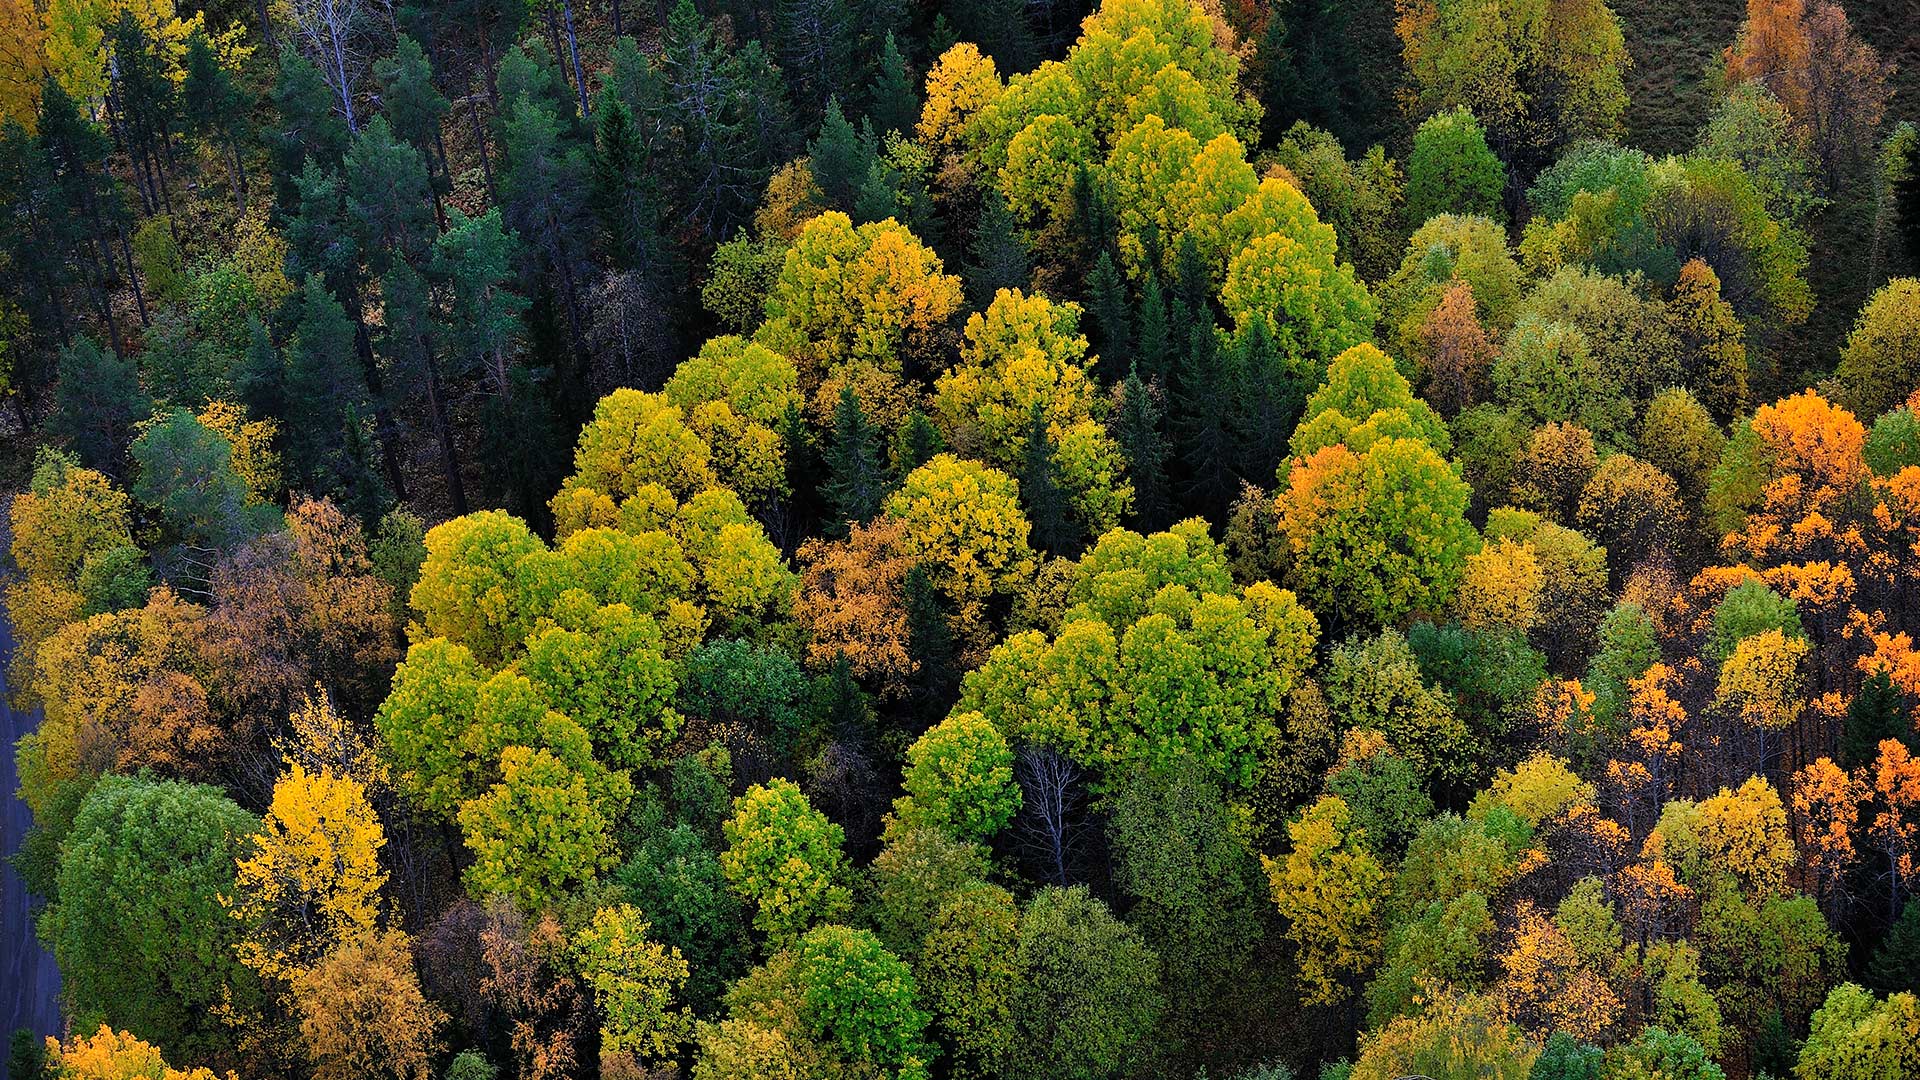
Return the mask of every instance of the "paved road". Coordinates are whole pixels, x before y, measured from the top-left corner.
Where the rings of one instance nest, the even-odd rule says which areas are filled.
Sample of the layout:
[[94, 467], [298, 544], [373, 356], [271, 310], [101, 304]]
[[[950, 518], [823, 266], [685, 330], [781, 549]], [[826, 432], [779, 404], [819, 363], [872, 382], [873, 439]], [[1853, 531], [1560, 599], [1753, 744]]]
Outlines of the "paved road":
[[[33, 930], [29, 897], [9, 860], [0, 871], [0, 985], [0, 1079], [5, 1075], [6, 1038], [19, 1027], [31, 1028], [37, 1035], [60, 1034], [61, 1020], [57, 1000], [60, 979], [52, 956], [43, 948]], [[0, 813], [0, 833], [6, 856], [16, 851], [31, 822], [30, 810], [14, 796], [17, 788], [13, 744], [39, 722], [39, 713], [18, 713], [5, 705], [5, 663], [15, 647], [9, 625], [0, 617], [0, 799], [4, 799], [4, 813]]]

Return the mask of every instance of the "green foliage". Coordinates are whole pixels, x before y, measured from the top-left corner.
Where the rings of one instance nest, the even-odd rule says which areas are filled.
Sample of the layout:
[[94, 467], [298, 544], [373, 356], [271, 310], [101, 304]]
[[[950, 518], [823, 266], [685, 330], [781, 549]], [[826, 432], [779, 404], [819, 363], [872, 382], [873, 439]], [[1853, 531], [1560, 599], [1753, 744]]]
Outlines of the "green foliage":
[[809, 926], [833, 920], [846, 911], [852, 902], [845, 880], [844, 831], [813, 809], [795, 784], [778, 777], [764, 785], [756, 785], [735, 801], [733, 814], [723, 827], [727, 847], [720, 857], [722, 871], [732, 892], [753, 909], [752, 924], [776, 950], [795, 941]]
[[1855, 1080], [1902, 1075], [1920, 1067], [1920, 1003], [1912, 993], [1896, 993], [1881, 1001], [1854, 983], [1845, 983], [1833, 989], [1811, 1020], [1810, 1031], [1794, 1070], [1798, 1080]]
[[1006, 1075], [1024, 1079], [1093, 1080], [1125, 1070], [1145, 1057], [1148, 1040], [1165, 1005], [1159, 977], [1159, 959], [1136, 930], [1119, 920], [1083, 887], [1068, 889], [1047, 887], [1036, 893], [1021, 916], [1015, 955], [1021, 978], [1011, 1000], [1012, 1035]]
[[956, 712], [921, 736], [908, 748], [906, 770], [901, 782], [908, 799], [897, 810], [904, 821], [944, 829], [960, 840], [987, 841], [1019, 811], [1022, 797], [1012, 772], [1013, 754], [1001, 732], [978, 712]]
[[1502, 215], [1502, 199], [1506, 185], [1506, 168], [1488, 146], [1485, 130], [1464, 106], [1435, 114], [1422, 122], [1415, 134], [1407, 169], [1406, 219], [1416, 229], [1438, 214], [1475, 215], [1499, 219]]
[[262, 993], [252, 972], [240, 964], [233, 947], [244, 931], [221, 900], [234, 889], [235, 863], [259, 822], [212, 787], [144, 778], [108, 776], [95, 785], [82, 804], [62, 847], [56, 899], [41, 916], [40, 929], [59, 963], [69, 1007], [89, 1024], [105, 1022], [119, 1029], [140, 1031], [177, 1060], [190, 1060], [232, 1049], [236, 1033], [218, 1020], [221, 1007], [253, 1005]]

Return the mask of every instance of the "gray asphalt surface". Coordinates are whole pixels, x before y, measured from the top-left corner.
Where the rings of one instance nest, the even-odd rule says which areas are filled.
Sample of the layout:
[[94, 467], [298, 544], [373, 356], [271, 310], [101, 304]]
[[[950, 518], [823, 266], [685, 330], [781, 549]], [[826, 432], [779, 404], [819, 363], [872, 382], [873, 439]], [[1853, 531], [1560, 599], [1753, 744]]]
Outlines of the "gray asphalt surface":
[[[5, 1076], [6, 1040], [17, 1028], [28, 1027], [38, 1035], [60, 1034], [62, 1023], [57, 999], [60, 983], [54, 960], [34, 933], [32, 901], [9, 861], [0, 870], [0, 973], [0, 1078]], [[33, 730], [39, 721], [38, 712], [23, 715], [5, 704], [5, 665], [14, 648], [10, 625], [0, 617], [0, 740], [0, 799], [4, 799], [4, 814], [0, 814], [0, 832], [3, 836], [5, 855], [13, 855], [33, 821], [28, 807], [15, 797], [17, 782], [13, 749], [16, 740]]]

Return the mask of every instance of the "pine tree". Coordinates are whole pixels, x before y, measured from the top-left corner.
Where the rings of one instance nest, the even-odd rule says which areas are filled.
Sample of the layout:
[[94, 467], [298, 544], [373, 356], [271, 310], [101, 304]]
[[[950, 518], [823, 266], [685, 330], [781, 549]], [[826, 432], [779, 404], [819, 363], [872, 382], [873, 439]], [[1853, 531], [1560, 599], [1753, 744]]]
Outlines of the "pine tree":
[[347, 206], [360, 254], [375, 277], [384, 274], [398, 260], [416, 266], [422, 264], [435, 230], [427, 171], [420, 151], [395, 136], [386, 117], [378, 114], [354, 138], [345, 160], [344, 173], [348, 183]]
[[567, 322], [569, 356], [584, 356], [582, 340], [585, 317], [581, 299], [585, 275], [590, 271], [590, 217], [588, 211], [590, 165], [585, 148], [576, 143], [569, 132], [571, 125], [530, 100], [521, 100], [506, 123], [503, 141], [507, 161], [501, 177], [501, 192], [508, 223], [524, 244], [527, 253], [561, 303]]
[[945, 440], [931, 420], [924, 412], [916, 408], [909, 413], [894, 436], [892, 457], [896, 477], [900, 480], [944, 450]]
[[1144, 378], [1150, 382], [1163, 381], [1170, 374], [1171, 346], [1171, 330], [1166, 302], [1156, 274], [1149, 272], [1141, 289], [1137, 365]]
[[85, 465], [114, 477], [125, 477], [125, 455], [134, 424], [148, 416], [153, 402], [141, 389], [134, 363], [99, 347], [91, 338], [81, 336], [62, 350], [58, 363], [59, 380], [55, 390], [53, 411], [46, 421], [46, 432], [69, 447]]
[[1132, 354], [1132, 322], [1124, 281], [1107, 252], [1101, 251], [1086, 282], [1092, 323], [1093, 343], [1098, 357], [1097, 370], [1110, 381], [1120, 370], [1131, 370], [1134, 358]]
[[835, 410], [831, 443], [826, 454], [827, 477], [823, 489], [831, 515], [829, 532], [834, 535], [845, 536], [848, 523], [864, 524], [877, 515], [887, 490], [886, 475], [880, 456], [880, 437], [866, 417], [851, 387], [843, 386]]
[[977, 308], [986, 308], [1000, 289], [1027, 289], [1031, 273], [1030, 254], [1002, 195], [991, 187], [982, 198], [982, 209], [969, 250], [971, 260], [964, 270], [970, 301]]
[[861, 186], [871, 170], [877, 151], [872, 140], [863, 138], [845, 116], [836, 97], [828, 101], [825, 116], [818, 134], [809, 146], [810, 166], [816, 185], [833, 207], [852, 213], [859, 198]]
[[318, 69], [289, 44], [282, 49], [272, 97], [277, 118], [270, 129], [270, 141], [273, 151], [276, 204], [282, 208], [300, 205], [295, 179], [303, 175], [310, 164], [324, 171], [336, 167], [344, 157], [349, 141], [347, 128], [333, 108], [333, 97]]
[[426, 167], [437, 218], [444, 228], [445, 214], [440, 198], [452, 188], [447, 174], [442, 126], [450, 110], [449, 102], [434, 83], [432, 69], [423, 49], [411, 36], [403, 34], [396, 40], [393, 53], [375, 63], [374, 70], [381, 87], [382, 103], [394, 134], [421, 153]]
[[1237, 449], [1232, 424], [1235, 408], [1234, 351], [1220, 348], [1209, 314], [1191, 327], [1187, 344], [1175, 374], [1173, 427], [1179, 459], [1184, 467], [1180, 491], [1186, 506], [1194, 512], [1211, 518], [1223, 513], [1237, 493], [1238, 480], [1234, 471]]
[[1233, 344], [1237, 354], [1233, 366], [1240, 376], [1238, 390], [1231, 396], [1234, 404], [1233, 423], [1241, 451], [1235, 470], [1246, 480], [1265, 485], [1273, 480], [1281, 463], [1288, 455], [1288, 441], [1304, 405], [1304, 391], [1273, 342], [1271, 330], [1265, 319], [1255, 319]]
[[1869, 765], [1875, 760], [1880, 742], [1891, 737], [1913, 743], [1912, 731], [1901, 693], [1882, 669], [1866, 677], [1849, 705], [1840, 749], [1843, 762], [1850, 767]]
[[897, 132], [908, 136], [914, 132], [921, 106], [916, 84], [892, 32], [888, 31], [884, 38], [875, 76], [868, 86], [869, 114], [880, 133]]
[[189, 38], [184, 65], [184, 77], [181, 89], [182, 117], [189, 131], [219, 144], [226, 153], [234, 187], [236, 204], [241, 215], [245, 215], [247, 178], [241, 142], [247, 127], [247, 101], [215, 54], [205, 34], [197, 31]]
[[286, 361], [288, 457], [308, 491], [335, 496], [339, 502], [376, 518], [391, 497], [378, 472], [380, 455], [367, 438], [367, 419], [372, 413], [370, 395], [360, 367], [354, 363], [354, 325], [341, 305], [326, 289], [319, 276], [307, 277], [299, 325]]
[[447, 347], [459, 372], [480, 371], [493, 397], [510, 395], [522, 315], [529, 304], [511, 288], [517, 256], [515, 238], [504, 229], [497, 209], [471, 219], [455, 208], [449, 230], [436, 240], [432, 267], [435, 278], [449, 285], [453, 305], [442, 328]]
[[924, 721], [944, 714], [958, 678], [955, 643], [945, 602], [934, 587], [925, 566], [916, 564], [908, 570], [903, 587], [908, 636], [907, 645], [908, 656], [916, 665], [914, 692], [919, 714]]
[[1122, 387], [1120, 408], [1114, 423], [1114, 435], [1128, 464], [1129, 477], [1134, 487], [1135, 522], [1140, 530], [1151, 533], [1171, 522], [1172, 502], [1166, 468], [1167, 444], [1161, 429], [1162, 411], [1155, 399], [1155, 390], [1141, 377], [1137, 365], [1130, 372]]
[[426, 402], [428, 415], [442, 458], [443, 475], [455, 515], [466, 514], [466, 498], [453, 434], [448, 400], [433, 339], [434, 314], [426, 280], [404, 261], [391, 268], [383, 282], [382, 293], [385, 304], [385, 333], [382, 344], [390, 369], [416, 388]]
[[108, 35], [113, 62], [114, 86], [108, 102], [117, 116], [120, 139], [129, 153], [133, 174], [149, 214], [164, 210], [171, 214], [171, 202], [166, 177], [172, 158], [171, 131], [177, 124], [178, 94], [152, 36], [131, 11], [122, 10]]
[[1032, 405], [1018, 478], [1019, 490], [1031, 527], [1031, 537], [1035, 546], [1051, 554], [1067, 557], [1076, 555], [1083, 538], [1066, 494], [1059, 482], [1054, 446], [1045, 414], [1039, 401]]
[[592, 164], [592, 206], [604, 232], [603, 246], [616, 267], [637, 272], [655, 284], [668, 279], [671, 273], [665, 256], [670, 249], [665, 240], [654, 168], [628, 105], [619, 96], [614, 96], [600, 105], [595, 118], [597, 138]]

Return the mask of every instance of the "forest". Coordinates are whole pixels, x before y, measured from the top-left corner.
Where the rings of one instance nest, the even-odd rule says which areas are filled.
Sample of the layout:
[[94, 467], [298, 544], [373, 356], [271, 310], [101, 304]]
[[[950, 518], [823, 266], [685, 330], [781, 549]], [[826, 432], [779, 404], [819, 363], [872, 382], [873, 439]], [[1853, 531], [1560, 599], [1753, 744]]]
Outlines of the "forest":
[[10, 859], [34, 921], [0, 953], [45, 947], [59, 971], [58, 1029], [12, 1032], [7, 1080], [1911, 1080], [1920, 1077], [1920, 31], [1912, 0], [21, 0], [0, 0], [0, 467], [18, 784], [33, 825]]

